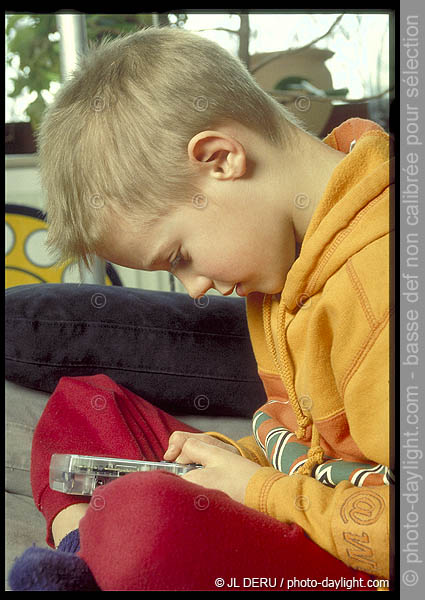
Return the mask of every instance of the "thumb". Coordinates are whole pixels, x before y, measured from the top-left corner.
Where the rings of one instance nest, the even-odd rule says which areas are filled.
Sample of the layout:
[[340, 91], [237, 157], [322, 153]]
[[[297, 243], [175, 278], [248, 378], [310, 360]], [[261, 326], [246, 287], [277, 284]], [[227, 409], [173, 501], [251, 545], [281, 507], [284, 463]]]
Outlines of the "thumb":
[[197, 438], [192, 437], [187, 439], [184, 443], [180, 454], [176, 461], [181, 464], [186, 464], [193, 463], [200, 464], [204, 466], [212, 466], [217, 453], [220, 449], [220, 448], [204, 442]]

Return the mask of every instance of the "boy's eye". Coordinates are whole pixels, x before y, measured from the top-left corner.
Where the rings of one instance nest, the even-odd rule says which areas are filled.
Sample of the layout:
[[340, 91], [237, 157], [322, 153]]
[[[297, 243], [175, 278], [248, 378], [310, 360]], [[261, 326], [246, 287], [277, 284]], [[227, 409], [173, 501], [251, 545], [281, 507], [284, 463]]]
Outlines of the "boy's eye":
[[170, 262], [171, 271], [172, 270], [174, 270], [179, 262], [183, 259], [183, 258], [179, 252], [174, 260]]

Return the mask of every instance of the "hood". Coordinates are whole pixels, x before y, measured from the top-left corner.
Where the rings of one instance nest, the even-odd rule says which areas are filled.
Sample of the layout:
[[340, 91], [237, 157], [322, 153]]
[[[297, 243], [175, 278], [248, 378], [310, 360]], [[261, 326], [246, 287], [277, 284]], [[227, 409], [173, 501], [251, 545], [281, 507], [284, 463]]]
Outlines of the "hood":
[[[290, 313], [298, 307], [300, 296], [305, 301], [319, 291], [330, 277], [345, 263], [348, 258], [385, 233], [389, 225], [382, 223], [382, 232], [376, 227], [365, 230], [363, 236], [356, 236], [351, 244], [339, 244], [340, 236], [344, 236], [351, 223], [355, 224], [356, 216], [376, 197], [387, 188], [390, 163], [388, 136], [379, 125], [368, 120], [357, 118], [347, 120], [331, 132], [322, 142], [340, 151], [348, 153], [334, 170], [306, 232], [299, 255], [289, 271], [281, 297]], [[391, 173], [390, 184], [395, 180]]]

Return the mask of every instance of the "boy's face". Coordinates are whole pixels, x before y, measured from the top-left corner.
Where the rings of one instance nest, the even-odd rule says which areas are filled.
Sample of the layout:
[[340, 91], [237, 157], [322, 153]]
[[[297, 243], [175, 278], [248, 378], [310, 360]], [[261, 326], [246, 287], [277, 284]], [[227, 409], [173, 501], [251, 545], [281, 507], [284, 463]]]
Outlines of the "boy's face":
[[104, 246], [98, 249], [98, 255], [113, 263], [130, 268], [150, 271], [161, 270], [171, 271], [181, 282], [191, 297], [198, 298], [212, 288], [225, 295], [229, 295], [239, 282], [239, 294], [245, 296], [252, 292], [279, 293], [283, 288], [287, 273], [295, 258], [295, 240], [291, 225], [272, 211], [266, 209], [262, 198], [233, 194], [226, 198], [222, 196], [213, 200], [201, 195], [172, 213], [160, 219], [148, 232], [141, 226], [122, 224], [116, 227]]
[[[148, 228], [142, 224], [130, 224], [121, 219], [113, 220], [112, 232], [97, 250], [97, 254], [115, 264], [141, 270], [167, 270], [173, 272], [193, 298], [198, 298], [212, 288], [227, 296], [239, 284], [236, 292], [244, 296], [253, 293], [277, 294], [283, 290], [287, 275], [295, 259], [297, 242], [301, 244], [313, 213], [333, 171], [346, 154], [332, 149], [302, 131], [288, 152], [278, 151], [259, 136], [238, 124], [228, 122], [218, 129], [199, 132], [188, 143], [188, 156], [197, 176], [196, 186], [201, 193]], [[309, 200], [306, 206], [299, 206], [296, 201], [300, 194]], [[176, 257], [182, 257], [176, 263], [170, 264]]]
[[[295, 259], [295, 236], [291, 213], [288, 209], [292, 192], [286, 178], [281, 182], [278, 176], [282, 171], [282, 158], [257, 136], [249, 132], [227, 125], [218, 130], [199, 132], [188, 144], [188, 156], [199, 177], [197, 186], [202, 192], [148, 229], [141, 224], [133, 225], [115, 219], [111, 234], [102, 247], [98, 248], [97, 254], [115, 264], [142, 270], [171, 270], [193, 298], [198, 298], [212, 288], [227, 296], [240, 283], [236, 292], [244, 296], [254, 292], [274, 294], [282, 291], [288, 271]], [[257, 157], [249, 158], [245, 148], [252, 147], [251, 156], [257, 153]], [[177, 257], [177, 261], [170, 264]]]

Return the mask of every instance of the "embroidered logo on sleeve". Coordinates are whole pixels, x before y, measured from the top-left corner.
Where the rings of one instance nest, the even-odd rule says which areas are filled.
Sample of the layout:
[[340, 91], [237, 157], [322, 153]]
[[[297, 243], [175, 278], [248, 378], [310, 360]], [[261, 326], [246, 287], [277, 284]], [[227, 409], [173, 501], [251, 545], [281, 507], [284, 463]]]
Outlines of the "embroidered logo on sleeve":
[[374, 529], [373, 527], [384, 513], [385, 503], [382, 497], [370, 490], [352, 492], [341, 506], [339, 511], [341, 520], [343, 545], [341, 546], [345, 549], [346, 555], [344, 561], [351, 565], [371, 571], [377, 569], [379, 561], [372, 548], [380, 547], [373, 538]]

